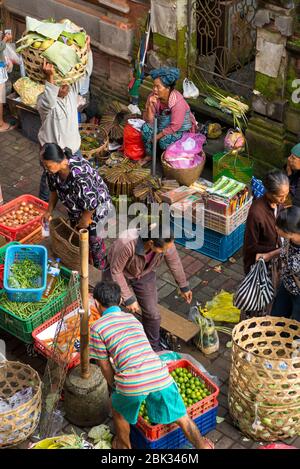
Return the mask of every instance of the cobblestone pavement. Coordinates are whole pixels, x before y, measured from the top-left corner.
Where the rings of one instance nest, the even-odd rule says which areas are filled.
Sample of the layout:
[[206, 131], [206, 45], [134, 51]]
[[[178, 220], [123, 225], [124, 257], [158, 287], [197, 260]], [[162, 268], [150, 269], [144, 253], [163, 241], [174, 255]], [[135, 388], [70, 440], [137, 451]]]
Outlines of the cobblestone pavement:
[[[23, 137], [19, 131], [12, 131], [0, 135], [1, 156], [0, 161], [0, 181], [5, 202], [25, 193], [38, 194], [39, 183], [41, 172], [38, 161], [38, 145]], [[224, 421], [218, 424], [216, 429], [207, 435], [215, 442], [217, 449], [237, 449], [258, 448], [261, 443], [246, 439], [233, 425], [229, 415], [227, 398], [228, 392], [228, 382], [231, 359], [231, 351], [225, 346], [230, 337], [220, 333], [220, 349], [218, 353], [205, 357], [191, 344], [182, 344], [182, 352], [191, 354], [203, 364], [211, 374], [218, 376], [221, 383], [220, 394], [218, 399], [219, 403], [218, 416], [224, 418]], [[234, 255], [235, 263], [229, 262], [223, 263], [221, 274], [213, 269], [221, 263], [193, 251], [188, 251], [182, 247], [177, 246], [193, 291], [194, 298], [203, 303], [212, 299], [215, 293], [223, 289], [233, 292], [243, 276], [241, 252]], [[187, 315], [189, 308], [177, 295], [177, 290], [173, 279], [169, 273], [167, 267], [164, 263], [160, 268], [158, 274], [159, 300], [162, 305], [183, 316]], [[30, 365], [42, 374], [45, 366], [45, 359], [39, 356], [35, 357], [28, 356], [24, 344], [15, 338], [1, 331], [0, 337], [6, 341], [8, 359], [21, 361]], [[300, 437], [285, 441], [300, 448]], [[64, 420], [63, 432], [69, 432], [72, 426]], [[77, 429], [72, 427], [81, 434], [82, 429]], [[27, 447], [27, 442], [20, 446]]]

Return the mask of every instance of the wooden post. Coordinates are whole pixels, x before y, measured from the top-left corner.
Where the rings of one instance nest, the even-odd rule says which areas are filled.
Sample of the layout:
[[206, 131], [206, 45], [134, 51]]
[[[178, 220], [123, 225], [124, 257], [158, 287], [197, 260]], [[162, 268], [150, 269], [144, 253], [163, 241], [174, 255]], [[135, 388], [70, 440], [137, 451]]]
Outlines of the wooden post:
[[152, 163], [152, 176], [155, 177], [156, 175], [156, 167], [157, 149], [157, 139], [156, 141], [157, 133], [157, 118], [156, 116], [154, 120], [153, 139], [153, 144]]
[[80, 262], [81, 266], [80, 277], [80, 286], [82, 302], [84, 313], [81, 319], [80, 326], [80, 352], [81, 374], [82, 379], [88, 379], [90, 374], [89, 359], [89, 287], [89, 281], [88, 277], [89, 271], [89, 234], [87, 229], [83, 229], [79, 231], [80, 235]]

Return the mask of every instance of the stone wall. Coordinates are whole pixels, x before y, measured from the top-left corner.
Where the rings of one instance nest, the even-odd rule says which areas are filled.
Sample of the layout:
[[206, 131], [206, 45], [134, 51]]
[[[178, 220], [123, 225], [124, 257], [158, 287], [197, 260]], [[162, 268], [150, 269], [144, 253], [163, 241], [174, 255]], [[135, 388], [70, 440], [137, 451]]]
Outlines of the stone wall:
[[85, 28], [91, 38], [94, 57], [94, 69], [91, 81], [92, 94], [97, 107], [102, 108], [105, 101], [111, 96], [126, 102], [128, 98], [127, 90], [130, 79], [130, 71], [136, 34], [139, 25], [143, 22], [149, 7], [148, 1], [114, 0], [98, 0], [99, 6], [80, 0], [4, 0], [3, 4], [9, 13], [17, 38], [24, 30], [25, 15], [27, 15], [42, 19], [49, 17], [53, 17], [57, 19], [67, 18]]

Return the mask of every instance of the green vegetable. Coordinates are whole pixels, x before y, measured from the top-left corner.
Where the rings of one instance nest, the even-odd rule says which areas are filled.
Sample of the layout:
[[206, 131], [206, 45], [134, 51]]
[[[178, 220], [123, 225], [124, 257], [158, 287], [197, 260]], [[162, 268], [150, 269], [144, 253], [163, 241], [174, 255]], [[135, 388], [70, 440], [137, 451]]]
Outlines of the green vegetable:
[[0, 296], [0, 300], [1, 308], [13, 314], [23, 320], [27, 320], [34, 315], [52, 301], [56, 299], [66, 292], [68, 288], [68, 283], [61, 277], [59, 277], [51, 294], [46, 298], [42, 298], [41, 301], [33, 303], [29, 302], [13, 302], [9, 301], [6, 294], [4, 293]]
[[25, 259], [14, 263], [10, 266], [10, 270], [8, 279], [8, 283], [9, 287], [23, 289], [40, 288], [41, 284], [42, 270], [41, 266], [29, 259]]

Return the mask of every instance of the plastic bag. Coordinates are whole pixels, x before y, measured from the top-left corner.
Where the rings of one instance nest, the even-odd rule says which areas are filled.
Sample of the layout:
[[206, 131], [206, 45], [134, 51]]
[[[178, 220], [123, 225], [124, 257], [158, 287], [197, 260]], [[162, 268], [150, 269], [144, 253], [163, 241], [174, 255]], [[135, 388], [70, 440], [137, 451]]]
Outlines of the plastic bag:
[[39, 95], [45, 91], [45, 85], [33, 81], [28, 77], [22, 77], [15, 82], [13, 86], [15, 90], [20, 96], [23, 103], [30, 106], [35, 106]]
[[198, 338], [196, 340], [196, 345], [203, 353], [207, 355], [215, 352], [219, 350], [219, 339], [218, 334], [212, 319], [206, 318], [201, 314], [198, 306], [193, 306], [190, 310], [188, 319], [194, 322], [199, 326], [200, 330]]
[[6, 61], [11, 63], [14, 64], [20, 65], [22, 60], [20, 55], [16, 52], [15, 44], [7, 43], [4, 52], [4, 54]]
[[253, 176], [251, 181], [251, 185], [252, 193], [255, 199], [258, 198], [262, 197], [266, 191], [262, 181]]
[[204, 317], [213, 319], [215, 321], [227, 322], [234, 323], [238, 323], [240, 319], [240, 310], [233, 305], [234, 294], [222, 290], [221, 292], [214, 297], [211, 301], [207, 302], [204, 312], [202, 313]]
[[183, 94], [184, 98], [197, 98], [199, 95], [199, 90], [196, 86], [192, 81], [185, 78], [183, 82]]
[[182, 137], [182, 138], [173, 143], [174, 144], [169, 145], [165, 152], [165, 158], [166, 160], [171, 157], [176, 157], [191, 156], [199, 154], [202, 152], [203, 145], [206, 141], [206, 137], [202, 134], [190, 133], [186, 132]]
[[241, 151], [244, 150], [246, 142], [244, 135], [240, 130], [236, 129], [229, 129], [224, 139], [224, 148], [228, 150], [237, 150]]
[[272, 443], [265, 446], [263, 446], [260, 448], [258, 449], [269, 450], [284, 450], [299, 449], [295, 447], [290, 445], [287, 445], [283, 443]]
[[127, 123], [125, 126], [123, 135], [124, 141], [124, 155], [128, 158], [132, 160], [139, 160], [143, 158], [145, 154], [145, 150], [141, 132], [133, 127]]
[[165, 160], [171, 167], [179, 169], [190, 169], [195, 167], [201, 164], [205, 158], [205, 155], [203, 151], [201, 154], [191, 155], [185, 156], [169, 157], [171, 156], [163, 158], [165, 159]]

